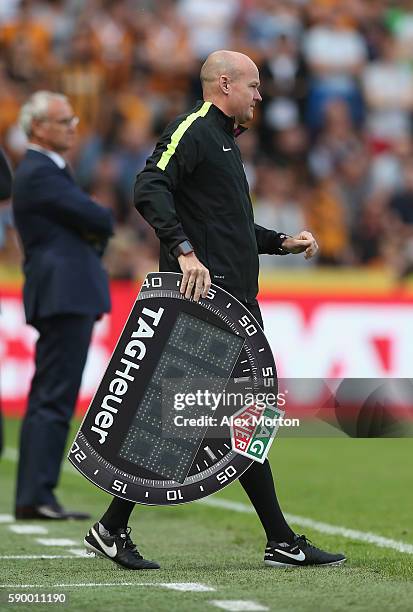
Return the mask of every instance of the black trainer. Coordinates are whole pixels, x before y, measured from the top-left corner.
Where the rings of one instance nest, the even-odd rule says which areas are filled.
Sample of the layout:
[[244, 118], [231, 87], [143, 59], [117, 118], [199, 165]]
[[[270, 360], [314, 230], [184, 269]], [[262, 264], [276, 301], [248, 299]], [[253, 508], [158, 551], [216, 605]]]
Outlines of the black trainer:
[[340, 565], [346, 561], [345, 555], [340, 553], [334, 554], [326, 552], [312, 545], [304, 535], [296, 535], [292, 544], [269, 541], [266, 548], [264, 558], [264, 563], [269, 566], [278, 567], [320, 566], [333, 566]]
[[160, 565], [158, 563], [144, 559], [140, 554], [130, 537], [130, 527], [126, 528], [120, 528], [111, 534], [97, 521], [91, 528], [85, 537], [84, 542], [86, 549], [89, 554], [93, 553], [101, 557], [106, 558], [127, 569], [137, 570], [142, 569], [159, 569]]

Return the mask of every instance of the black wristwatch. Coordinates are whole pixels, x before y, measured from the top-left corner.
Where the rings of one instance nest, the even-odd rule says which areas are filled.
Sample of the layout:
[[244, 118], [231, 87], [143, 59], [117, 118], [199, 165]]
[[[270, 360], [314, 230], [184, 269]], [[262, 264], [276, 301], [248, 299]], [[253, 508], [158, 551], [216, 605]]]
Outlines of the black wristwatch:
[[187, 255], [194, 251], [194, 249], [191, 243], [187, 240], [186, 240], [182, 242], [172, 250], [172, 253], [176, 258], [181, 255]]

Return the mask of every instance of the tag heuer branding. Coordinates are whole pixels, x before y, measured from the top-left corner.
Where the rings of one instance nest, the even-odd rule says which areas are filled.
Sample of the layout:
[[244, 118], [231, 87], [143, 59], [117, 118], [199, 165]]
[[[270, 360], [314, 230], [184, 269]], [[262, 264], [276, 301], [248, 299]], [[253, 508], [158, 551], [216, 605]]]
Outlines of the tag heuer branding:
[[266, 405], [260, 405], [253, 404], [244, 407], [235, 413], [231, 419], [230, 426], [232, 450], [257, 462], [264, 463], [285, 412], [277, 407]]

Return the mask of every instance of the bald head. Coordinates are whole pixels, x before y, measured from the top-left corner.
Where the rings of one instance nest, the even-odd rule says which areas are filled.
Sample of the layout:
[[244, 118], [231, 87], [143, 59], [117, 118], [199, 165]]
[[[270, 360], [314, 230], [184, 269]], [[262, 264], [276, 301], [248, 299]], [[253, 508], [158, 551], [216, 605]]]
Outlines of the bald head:
[[221, 50], [210, 54], [202, 66], [200, 76], [204, 100], [210, 101], [223, 111], [226, 115], [235, 117], [237, 124], [253, 119], [253, 112], [256, 102], [262, 100], [258, 91], [259, 83], [259, 75], [257, 65], [246, 55], [235, 51]]
[[249, 68], [256, 67], [253, 61], [247, 55], [234, 51], [220, 50], [212, 53], [208, 56], [201, 69], [200, 78], [204, 94], [211, 92], [218, 91], [219, 85], [220, 77], [226, 76], [232, 80], [236, 80]]

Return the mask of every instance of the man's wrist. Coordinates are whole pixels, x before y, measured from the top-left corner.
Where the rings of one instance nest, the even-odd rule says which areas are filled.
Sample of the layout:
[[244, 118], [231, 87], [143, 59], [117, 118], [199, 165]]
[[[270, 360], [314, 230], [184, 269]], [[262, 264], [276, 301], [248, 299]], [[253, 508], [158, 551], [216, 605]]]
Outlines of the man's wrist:
[[279, 243], [278, 254], [281, 255], [286, 255], [290, 253], [290, 251], [286, 248], [284, 248], [284, 242], [288, 239], [292, 237], [288, 235], [283, 233], [278, 233], [278, 239]]
[[194, 249], [191, 243], [187, 240], [185, 240], [179, 244], [172, 250], [172, 254], [177, 258], [181, 255], [187, 255], [194, 252]]

